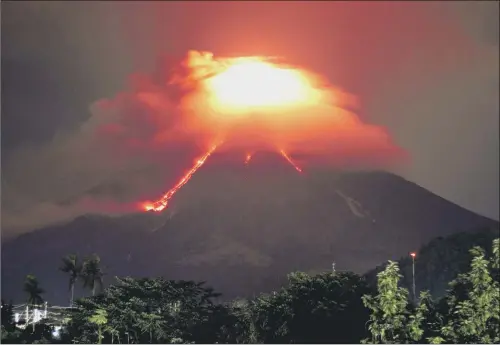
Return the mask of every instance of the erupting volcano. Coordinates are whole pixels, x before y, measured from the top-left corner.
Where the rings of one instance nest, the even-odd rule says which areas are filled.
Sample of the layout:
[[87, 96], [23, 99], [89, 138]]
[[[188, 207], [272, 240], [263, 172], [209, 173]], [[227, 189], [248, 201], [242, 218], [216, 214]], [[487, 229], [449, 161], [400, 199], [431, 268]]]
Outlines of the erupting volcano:
[[[107, 123], [105, 129], [106, 140], [112, 137], [120, 141], [120, 147], [128, 147], [132, 150], [145, 150], [140, 154], [147, 156], [166, 148], [187, 145], [195, 146], [200, 155], [191, 168], [171, 188], [155, 201], [140, 202], [141, 209], [148, 211], [163, 211], [179, 189], [183, 187], [215, 151], [239, 151], [244, 157], [243, 164], [249, 165], [253, 155], [261, 151], [273, 151], [280, 155], [299, 173], [303, 173], [303, 165], [319, 164], [342, 165], [346, 162], [385, 162], [400, 156], [401, 151], [392, 142], [383, 128], [363, 123], [353, 111], [358, 105], [355, 97], [328, 83], [326, 79], [300, 67], [283, 63], [280, 59], [255, 56], [230, 58], [215, 58], [211, 53], [191, 51], [181, 63], [173, 67], [160, 64], [159, 71], [152, 76], [140, 76], [135, 79], [132, 91], [120, 94], [114, 100], [101, 102], [101, 108], [108, 111], [108, 119], [119, 118], [118, 123]], [[298, 153], [301, 157], [300, 162], [293, 158]], [[144, 128], [146, 132], [134, 133]], [[110, 117], [109, 109], [115, 110]]]
[[[272, 111], [276, 112], [285, 111], [285, 107], [304, 105], [315, 100], [315, 91], [306, 76], [298, 70], [278, 66], [257, 57], [248, 57], [228, 60], [219, 66], [220, 72], [203, 80], [203, 86], [214, 109], [223, 112], [229, 111], [239, 115], [252, 113], [257, 111], [261, 112]], [[167, 206], [169, 201], [182, 186], [184, 186], [215, 150], [218, 145], [214, 145], [200, 158], [196, 162], [192, 168], [181, 178], [177, 184], [173, 187], [158, 200], [152, 203], [148, 202], [143, 206], [146, 211], [163, 211]], [[192, 54], [187, 66], [193, 67], [207, 59], [211, 59], [212, 55], [208, 54], [202, 55]], [[300, 174], [302, 170], [282, 148], [278, 151]], [[247, 154], [244, 163], [248, 165], [253, 155]]]

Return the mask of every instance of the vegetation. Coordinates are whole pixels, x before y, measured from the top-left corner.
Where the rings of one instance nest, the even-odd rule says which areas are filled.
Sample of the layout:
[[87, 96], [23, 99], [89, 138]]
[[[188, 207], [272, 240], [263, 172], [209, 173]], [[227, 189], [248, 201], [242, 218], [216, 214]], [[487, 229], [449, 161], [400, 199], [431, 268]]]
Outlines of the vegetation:
[[19, 328], [14, 321], [14, 316], [12, 303], [6, 304], [2, 299], [1, 306], [1, 343], [13, 344], [20, 343], [51, 343], [52, 337], [52, 328], [44, 323], [40, 323], [34, 324], [34, 327]]
[[[451, 282], [445, 296], [435, 302], [429, 291], [422, 291], [416, 302], [409, 298], [409, 293], [402, 281], [404, 277], [397, 262], [390, 261], [376, 276], [376, 286], [372, 287], [365, 278], [350, 272], [336, 272], [311, 275], [299, 272], [289, 274], [287, 285], [275, 292], [261, 295], [249, 300], [241, 299], [218, 305], [212, 301], [219, 295], [202, 282], [166, 280], [162, 278], [116, 278], [116, 283], [99, 292], [103, 276], [98, 256], [92, 256], [78, 270], [76, 255], [64, 258], [62, 271], [68, 273], [70, 290], [81, 276], [84, 285], [92, 289], [92, 296], [78, 299], [65, 316], [63, 329], [58, 338], [53, 337], [48, 320], [43, 320], [34, 327], [16, 327], [12, 315], [12, 305], [2, 302], [2, 342], [11, 343], [270, 343], [500, 343], [500, 289], [499, 276], [500, 260], [499, 239], [494, 239], [491, 251], [477, 246], [470, 249], [471, 259], [467, 268]], [[29, 304], [40, 302], [42, 291], [35, 277], [28, 276], [25, 286]]]
[[24, 292], [26, 292], [27, 296], [27, 304], [31, 306], [40, 305], [44, 302], [42, 297], [40, 296], [44, 293], [43, 289], [39, 287], [39, 283], [36, 277], [35, 276], [30, 274], [31, 275], [27, 275], [24, 285]]
[[77, 255], [69, 255], [62, 259], [63, 263], [59, 270], [69, 275], [69, 288], [71, 292], [70, 303], [70, 307], [74, 306], [73, 305], [74, 297], [74, 291], [75, 285], [79, 277], [81, 277], [82, 271], [82, 265], [79, 263]]
[[[492, 255], [491, 248], [492, 241], [499, 236], [499, 229], [498, 228], [481, 228], [474, 231], [456, 233], [447, 237], [438, 237], [432, 240], [418, 251], [415, 266], [416, 293], [418, 296], [420, 291], [429, 291], [433, 298], [440, 299], [446, 295], [449, 287], [448, 284], [457, 278], [460, 273], [466, 272], [469, 268], [472, 257], [470, 250], [472, 247], [477, 246], [484, 248], [488, 256]], [[411, 257], [407, 256], [397, 261], [402, 276], [400, 280], [400, 285], [412, 292], [412, 261]], [[370, 285], [376, 285], [377, 279], [377, 274], [385, 269], [386, 263], [367, 273], [365, 277]]]
[[488, 260], [483, 249], [477, 246], [469, 250], [473, 258], [468, 272], [461, 274], [451, 282], [447, 295], [435, 306], [428, 292], [422, 292], [417, 306], [412, 306], [408, 301], [408, 290], [399, 286], [400, 275], [398, 265], [394, 262], [390, 262], [384, 271], [378, 274], [378, 295], [374, 297], [370, 296], [363, 297], [366, 306], [372, 310], [369, 327], [371, 334], [371, 338], [364, 341], [371, 343], [488, 343], [500, 343], [500, 282], [492, 277], [498, 277], [499, 259], [499, 239], [494, 239], [492, 249], [493, 256]]
[[103, 334], [103, 327], [108, 324], [107, 311], [103, 309], [97, 309], [93, 315], [88, 318], [88, 322], [96, 326], [97, 328], [97, 332], [98, 344], [101, 344], [104, 337]]
[[92, 295], [94, 296], [97, 288], [102, 288], [103, 281], [102, 281], [104, 274], [101, 269], [100, 264], [100, 258], [95, 254], [85, 261], [81, 269], [81, 276], [83, 279], [83, 286], [92, 289]]
[[258, 297], [251, 304], [251, 312], [254, 317], [256, 338], [259, 342], [270, 343], [357, 343], [366, 333], [365, 323], [369, 320], [369, 312], [362, 304], [362, 296], [371, 292], [364, 279], [353, 273], [347, 272], [329, 273], [311, 276], [301, 272], [289, 274], [289, 285], [278, 292]]

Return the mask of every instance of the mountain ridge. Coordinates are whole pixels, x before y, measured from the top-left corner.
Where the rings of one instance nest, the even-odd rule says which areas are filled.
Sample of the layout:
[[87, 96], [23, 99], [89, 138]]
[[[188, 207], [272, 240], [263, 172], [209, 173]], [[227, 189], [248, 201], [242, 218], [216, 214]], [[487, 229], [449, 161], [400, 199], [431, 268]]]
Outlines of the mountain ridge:
[[[56, 270], [62, 256], [72, 253], [82, 256], [98, 253], [109, 275], [164, 276], [174, 279], [204, 280], [224, 294], [226, 298], [250, 295], [279, 287], [288, 272], [296, 270], [313, 271], [330, 269], [334, 260], [338, 269], [364, 273], [388, 259], [396, 259], [437, 237], [499, 223], [470, 212], [435, 195], [419, 186], [396, 175], [385, 172], [349, 172], [332, 175], [312, 172], [309, 176], [286, 174], [282, 179], [264, 174], [217, 174], [208, 166], [205, 173], [192, 179], [172, 202], [171, 209], [161, 213], [146, 213], [114, 217], [92, 215], [79, 217], [68, 223], [44, 228], [2, 243], [2, 289], [8, 298], [21, 299], [22, 278], [29, 273], [36, 274], [47, 291], [47, 300], [65, 301], [66, 276]], [[206, 184], [216, 178], [224, 180], [226, 186], [222, 193], [217, 183]], [[265, 187], [257, 188], [256, 180], [262, 182]], [[360, 215], [353, 211], [352, 207], [358, 207]], [[15, 253], [32, 253], [29, 255], [19, 255]]]

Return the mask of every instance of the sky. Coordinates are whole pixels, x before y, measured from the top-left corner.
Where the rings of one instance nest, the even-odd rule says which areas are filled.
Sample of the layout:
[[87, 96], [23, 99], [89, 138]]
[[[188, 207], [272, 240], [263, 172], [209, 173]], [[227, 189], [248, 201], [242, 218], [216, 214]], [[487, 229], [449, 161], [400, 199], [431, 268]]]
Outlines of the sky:
[[[217, 55], [241, 56], [250, 55], [279, 56], [315, 72], [358, 97], [362, 106], [358, 114], [364, 122], [385, 128], [392, 138], [411, 158], [407, 164], [393, 168], [396, 173], [453, 202], [485, 216], [499, 220], [499, 46], [498, 3], [486, 1], [406, 2], [288, 2], [284, 1], [240, 2], [131, 2], [64, 2], [2, 2], [2, 121], [1, 125], [2, 163], [2, 231], [25, 231], [88, 211], [94, 195], [104, 195], [129, 200], [131, 193], [149, 195], [178, 173], [173, 164], [187, 158], [180, 152], [168, 152], [168, 159], [160, 166], [151, 165], [146, 154], [109, 154], [106, 147], [90, 139], [96, 124], [108, 115], [99, 113], [102, 100], [114, 99], [138, 73], [157, 70], [161, 58], [180, 58], [190, 50], [210, 51]], [[104, 197], [102, 207], [113, 208], [109, 200]], [[122, 187], [133, 184], [134, 193]]]

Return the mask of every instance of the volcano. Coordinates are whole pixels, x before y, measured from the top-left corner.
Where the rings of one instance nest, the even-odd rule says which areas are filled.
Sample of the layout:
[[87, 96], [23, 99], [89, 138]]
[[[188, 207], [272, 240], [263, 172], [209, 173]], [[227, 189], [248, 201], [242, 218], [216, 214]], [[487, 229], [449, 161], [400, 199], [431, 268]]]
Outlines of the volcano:
[[[381, 171], [321, 171], [307, 170], [301, 175], [282, 157], [275, 153], [254, 154], [249, 164], [244, 164], [245, 156], [217, 154], [176, 194], [168, 208], [161, 212], [147, 212], [116, 217], [93, 215], [82, 216], [68, 223], [39, 229], [2, 243], [2, 298], [23, 301], [22, 283], [26, 274], [35, 274], [46, 291], [44, 298], [53, 304], [67, 304], [67, 277], [58, 270], [62, 256], [75, 253], [82, 257], [94, 253], [100, 255], [106, 274], [104, 283], [112, 283], [114, 275], [142, 277], [162, 276], [169, 279], [205, 280], [226, 298], [245, 297], [279, 288], [289, 272], [297, 270], [312, 272], [329, 271], [334, 261], [338, 270], [350, 270], [361, 274], [389, 259], [397, 259], [415, 250], [433, 238], [480, 227], [498, 226], [497, 222], [468, 211], [396, 175]], [[85, 292], [77, 291], [79, 297]]]

